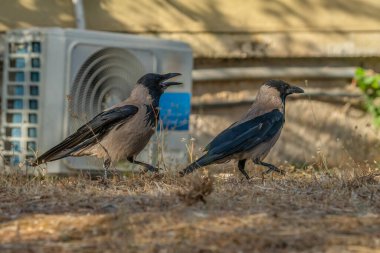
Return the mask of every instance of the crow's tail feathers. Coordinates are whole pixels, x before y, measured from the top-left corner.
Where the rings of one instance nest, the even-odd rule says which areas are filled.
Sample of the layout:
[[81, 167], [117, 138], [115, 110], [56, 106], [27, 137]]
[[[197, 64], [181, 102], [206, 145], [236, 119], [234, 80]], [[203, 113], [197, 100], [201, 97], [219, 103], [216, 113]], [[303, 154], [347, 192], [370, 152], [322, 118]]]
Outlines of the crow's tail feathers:
[[97, 141], [98, 135], [95, 135], [85, 140], [84, 141], [78, 138], [78, 140], [75, 140], [75, 134], [73, 134], [65, 139], [64, 141], [47, 151], [30, 164], [32, 166], [37, 166], [43, 163], [53, 161], [64, 158], [70, 156], [74, 153], [87, 147], [91, 145], [95, 142]]
[[29, 165], [34, 167], [39, 165], [45, 163], [53, 161], [66, 157], [70, 155], [69, 152], [52, 153], [49, 152], [50, 150], [44, 154], [40, 156], [36, 159], [33, 161], [31, 161]]
[[181, 171], [179, 172], [179, 176], [182, 177], [188, 174], [189, 174], [195, 170], [201, 167], [197, 162], [195, 162], [191, 164]]
[[206, 154], [206, 155], [203, 156], [196, 161], [191, 164], [181, 171], [179, 173], [180, 177], [182, 177], [193, 172], [193, 171], [202, 167], [208, 165], [212, 163], [214, 159], [213, 159]]

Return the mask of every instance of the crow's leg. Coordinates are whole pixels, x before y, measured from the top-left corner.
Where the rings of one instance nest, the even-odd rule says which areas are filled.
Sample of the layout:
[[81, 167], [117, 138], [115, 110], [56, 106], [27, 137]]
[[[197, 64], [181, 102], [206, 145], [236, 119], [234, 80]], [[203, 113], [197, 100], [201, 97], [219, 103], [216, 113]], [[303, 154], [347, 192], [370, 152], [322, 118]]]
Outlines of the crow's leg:
[[[107, 182], [108, 170], [111, 164], [111, 158], [109, 154], [107, 149], [102, 145], [98, 139], [96, 139], [98, 143], [97, 143], [103, 150], [107, 156], [108, 157], [104, 160], [103, 164], [104, 174], [103, 181], [106, 182]], [[92, 131], [91, 128], [90, 130]]]
[[159, 169], [149, 164], [139, 161], [136, 160], [132, 157], [128, 157], [127, 160], [131, 163], [139, 165], [144, 167], [145, 168], [144, 172], [150, 171], [153, 172], [158, 172], [159, 170]]
[[240, 172], [245, 176], [248, 181], [250, 178], [246, 171], [245, 172], [245, 167], [246, 159], [242, 160], [239, 160], [238, 163], [238, 167]]
[[104, 174], [104, 181], [106, 181], [108, 176], [108, 170], [111, 164], [111, 160], [110, 158], [106, 158], [108, 159], [104, 160], [103, 164]]
[[254, 160], [253, 160], [255, 164], [261, 165], [266, 167], [269, 169], [261, 174], [263, 174], [263, 175], [267, 174], [271, 172], [276, 172], [281, 174], [283, 175], [286, 173], [283, 170], [279, 169], [275, 166], [271, 164], [263, 162], [257, 159], [256, 159]]

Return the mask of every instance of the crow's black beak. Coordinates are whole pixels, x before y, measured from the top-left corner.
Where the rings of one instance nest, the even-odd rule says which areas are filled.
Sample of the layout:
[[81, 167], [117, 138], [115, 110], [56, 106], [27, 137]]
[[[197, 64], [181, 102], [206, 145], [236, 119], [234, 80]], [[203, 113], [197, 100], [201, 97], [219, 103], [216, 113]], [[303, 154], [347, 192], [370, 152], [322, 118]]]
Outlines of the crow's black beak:
[[289, 87], [286, 91], [287, 95], [295, 93], [304, 93], [304, 90], [300, 88], [295, 86], [293, 86]]
[[179, 73], [167, 73], [169, 74], [162, 75], [162, 79], [160, 83], [160, 85], [162, 88], [166, 88], [170, 86], [183, 84], [180, 82], [165, 82], [166, 80], [182, 75]]

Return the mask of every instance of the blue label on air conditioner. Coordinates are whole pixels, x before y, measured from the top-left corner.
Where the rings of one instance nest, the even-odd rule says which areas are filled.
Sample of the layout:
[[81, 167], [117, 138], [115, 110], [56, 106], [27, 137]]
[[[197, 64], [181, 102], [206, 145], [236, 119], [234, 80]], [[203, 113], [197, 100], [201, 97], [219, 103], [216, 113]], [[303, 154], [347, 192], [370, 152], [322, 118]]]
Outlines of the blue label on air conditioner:
[[164, 130], [177, 130], [182, 131], [189, 130], [189, 123], [191, 107], [191, 93], [165, 93], [161, 96], [160, 103], [160, 120], [162, 121]]

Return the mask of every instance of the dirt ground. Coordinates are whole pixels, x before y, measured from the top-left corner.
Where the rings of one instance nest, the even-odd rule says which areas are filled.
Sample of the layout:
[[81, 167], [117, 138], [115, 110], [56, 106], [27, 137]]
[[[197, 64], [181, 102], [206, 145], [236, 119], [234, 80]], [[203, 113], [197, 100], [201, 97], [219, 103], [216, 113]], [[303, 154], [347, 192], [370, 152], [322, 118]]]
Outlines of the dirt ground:
[[292, 167], [281, 167], [287, 171], [285, 176], [277, 175], [261, 177], [262, 168], [252, 168], [250, 163], [249, 173], [253, 178], [249, 181], [243, 180], [237, 169], [212, 167], [208, 171], [202, 170], [184, 178], [178, 178], [174, 172], [166, 172], [159, 175], [142, 175], [137, 173], [114, 177], [107, 187], [96, 180], [89, 180], [86, 176], [59, 178], [27, 178], [22, 175], [0, 176], [0, 252], [164, 252], [340, 252], [380, 252], [380, 171], [376, 165], [335, 169], [324, 168], [322, 164], [315, 164], [303, 169], [296, 169]]

